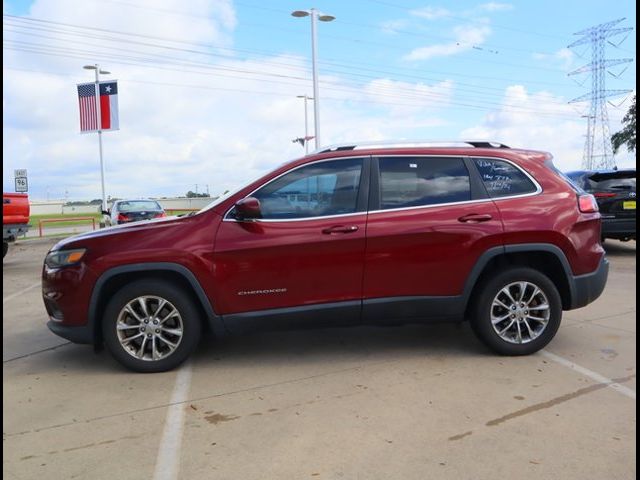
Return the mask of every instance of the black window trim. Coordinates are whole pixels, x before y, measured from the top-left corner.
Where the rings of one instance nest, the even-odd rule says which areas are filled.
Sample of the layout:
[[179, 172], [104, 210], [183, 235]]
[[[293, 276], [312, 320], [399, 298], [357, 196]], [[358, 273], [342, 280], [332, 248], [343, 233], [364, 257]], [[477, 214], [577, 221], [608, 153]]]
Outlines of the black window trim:
[[[309, 221], [322, 219], [346, 217], [365, 214], [373, 214], [398, 211], [434, 208], [465, 204], [491, 202], [527, 197], [541, 194], [543, 190], [537, 180], [525, 170], [511, 160], [497, 156], [474, 156], [433, 154], [405, 154], [400, 153], [377, 156], [365, 155], [356, 155], [345, 157], [333, 157], [303, 164], [287, 171], [263, 184], [244, 197], [250, 196], [263, 187], [294, 170], [310, 165], [323, 162], [358, 158], [363, 159], [363, 166], [357, 204], [357, 211], [353, 213], [314, 217], [307, 217], [292, 219], [268, 219], [238, 220], [229, 216], [234, 207], [233, 205], [228, 209], [223, 218], [224, 222], [284, 222]], [[469, 172], [472, 195], [472, 200], [388, 209], [380, 209], [380, 179], [379, 159], [388, 157], [439, 158], [462, 158]], [[475, 159], [499, 160], [509, 163], [524, 174], [537, 187], [535, 192], [492, 198], [488, 194], [475, 163]], [[366, 200], [368, 193], [368, 203]]]
[[360, 176], [360, 184], [358, 188], [358, 197], [356, 203], [356, 211], [351, 213], [331, 215], [307, 217], [284, 219], [263, 219], [239, 220], [230, 216], [231, 211], [235, 208], [234, 204], [228, 209], [223, 218], [223, 222], [258, 222], [273, 223], [290, 222], [309, 221], [360, 215], [366, 214], [370, 187], [371, 155], [353, 155], [351, 156], [327, 158], [303, 164], [288, 170], [261, 185], [248, 194], [244, 198], [251, 197], [254, 193], [282, 177], [301, 168], [326, 162], [356, 159], [363, 159], [363, 164]]
[[[398, 211], [423, 209], [444, 207], [465, 204], [492, 202], [510, 199], [539, 195], [543, 190], [539, 183], [525, 170], [512, 161], [503, 157], [493, 156], [481, 156], [447, 155], [432, 153], [434, 154], [392, 154], [376, 156], [372, 157], [372, 164], [371, 171], [372, 175], [370, 200], [368, 214], [374, 214]], [[407, 207], [402, 207], [391, 209], [380, 209], [380, 189], [379, 180], [380, 176], [379, 165], [379, 159], [384, 157], [443, 158], [460, 158], [464, 160], [470, 175], [470, 183], [472, 191], [472, 200], [453, 202]], [[474, 159], [483, 159], [504, 161], [512, 165], [524, 174], [536, 187], [536, 191], [524, 194], [492, 198], [488, 194], [475, 163]], [[479, 181], [482, 185], [477, 185]]]

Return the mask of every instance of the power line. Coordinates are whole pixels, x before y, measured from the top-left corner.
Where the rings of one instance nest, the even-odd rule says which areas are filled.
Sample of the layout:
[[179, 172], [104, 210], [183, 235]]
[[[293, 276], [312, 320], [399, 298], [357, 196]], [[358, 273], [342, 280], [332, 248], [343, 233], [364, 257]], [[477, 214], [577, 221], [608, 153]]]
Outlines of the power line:
[[[53, 32], [61, 35], [72, 36], [76, 35], [90, 38], [94, 38], [116, 42], [122, 42], [126, 41], [129, 44], [135, 44], [190, 53], [223, 58], [228, 60], [228, 56], [203, 51], [170, 46], [154, 43], [145, 42], [128, 39], [124, 40], [116, 37], [99, 34], [61, 30], [60, 27], [11, 25], [13, 28], [32, 29], [40, 31]], [[423, 81], [430, 79], [437, 82], [441, 82], [445, 80], [431, 77], [398, 73], [397, 71], [391, 72], [368, 68], [360, 68], [357, 73], [341, 70], [332, 70], [338, 73], [345, 75], [375, 78], [372, 76], [363, 74], [362, 69], [374, 73], [390, 74], [397, 76], [412, 77]], [[460, 86], [473, 88], [460, 88], [464, 90], [478, 91], [487, 90], [503, 91], [502, 89], [466, 84], [462, 82], [457, 82]], [[280, 61], [269, 60], [270, 64], [283, 65], [306, 72], [306, 68], [288, 63]], [[335, 66], [348, 69], [353, 69], [353, 66], [335, 62], [328, 61], [321, 63], [331, 66]], [[444, 72], [453, 76], [467, 76], [452, 72]], [[475, 76], [474, 78], [481, 78], [498, 79], [495, 77], [491, 77]], [[537, 82], [543, 84], [548, 84], [551, 82]], [[34, 36], [38, 35], [31, 32], [29, 35]], [[354, 62], [356, 63], [365, 64], [362, 62]]]
[[[457, 82], [456, 87], [459, 90], [473, 92], [476, 97], [480, 94], [489, 97], [498, 95], [484, 92], [484, 90], [494, 90], [503, 93], [503, 89], [481, 87], [461, 82]], [[361, 69], [357, 72], [339, 70], [333, 69], [327, 69], [327, 73], [337, 73], [357, 78], [378, 79], [373, 75], [361, 73], [362, 70], [378, 73], [388, 73], [393, 74], [397, 72], [384, 71], [369, 69]], [[128, 40], [126, 44], [134, 44], [158, 48], [174, 50], [205, 55], [212, 55], [216, 57], [221, 56], [208, 52], [204, 52], [197, 50], [177, 48], [178, 47], [166, 47], [162, 45], [145, 42], [140, 42]], [[60, 39], [51, 35], [43, 35], [30, 32], [29, 37], [38, 37], [70, 43], [76, 46], [77, 40]], [[290, 69], [298, 70], [304, 73], [308, 73], [308, 68], [295, 64], [280, 62], [270, 62], [270, 64], [281, 65], [285, 66]], [[84, 37], [101, 39], [114, 42], [121, 42], [122, 40], [117, 38], [100, 35], [78, 34]], [[429, 77], [414, 75], [404, 75], [400, 74], [400, 76], [409, 77], [422, 81], [430, 79]], [[111, 48], [101, 45], [89, 44], [84, 41], [83, 46], [92, 46], [98, 48]], [[266, 73], [244, 70], [242, 71], [250, 74], [271, 75]], [[214, 68], [212, 65], [201, 62], [197, 62], [198, 65]], [[77, 34], [63, 31], [58, 34], [74, 36]], [[430, 78], [431, 80], [442, 83], [443, 79]], [[164, 59], [170, 58], [174, 60], [182, 61], [174, 57], [164, 57], [158, 57]], [[279, 75], [274, 75], [288, 78], [291, 76]], [[189, 60], [189, 64], [195, 64], [197, 63]], [[128, 48], [128, 53], [135, 52]], [[550, 102], [552, 103], [565, 104], [562, 102]], [[233, 68], [233, 71], [241, 71]], [[37, 30], [48, 30], [39, 28]], [[227, 60], [230, 58], [222, 56]], [[7, 40], [10, 41], [18, 42], [14, 40]], [[40, 45], [30, 44], [34, 46]], [[224, 67], [216, 67], [224, 69]], [[294, 77], [300, 79], [300, 77]]]
[[[126, 77], [120, 79], [134, 83], [149, 84], [178, 87], [181, 88], [192, 88], [208, 90], [256, 94], [261, 95], [270, 95], [291, 98], [290, 93], [281, 93], [270, 91], [209, 86], [177, 83], [127, 79]], [[335, 97], [325, 96], [327, 100], [340, 102], [372, 104], [382, 106], [416, 107], [416, 103], [405, 103], [389, 101], [369, 100], [354, 98]], [[488, 111], [489, 108], [474, 104], [470, 104], [459, 102], [451, 102], [446, 104], [464, 110]], [[538, 116], [553, 118], [575, 119], [573, 115], [556, 114], [539, 110], [534, 113]], [[508, 106], [501, 105], [506, 112], [519, 113], [524, 113], [521, 111], [514, 111], [514, 109]], [[5, 67], [6, 69], [24, 71], [36, 73], [42, 72], [12, 67]], [[59, 72], [45, 72], [47, 73], [60, 76], [75, 77], [72, 75], [66, 74]], [[356, 92], [359, 90], [326, 89], [329, 90], [346, 91], [350, 93]], [[71, 58], [75, 57], [65, 54]], [[430, 107], [425, 104], [425, 108]]]
[[[14, 16], [3, 13], [3, 17], [48, 23], [83, 29], [92, 29], [100, 31], [153, 39], [178, 43], [188, 44], [190, 43], [183, 40], [165, 38], [156, 36], [146, 35], [94, 27], [89, 27], [41, 19]], [[556, 68], [543, 67], [531, 65], [495, 61], [471, 57], [467, 61], [486, 63], [515, 67], [519, 69], [529, 69], [559, 72], [558, 71], [564, 72], [564, 70]], [[323, 37], [333, 39], [355, 43], [372, 45], [389, 49], [406, 52], [405, 48], [390, 45], [385, 43], [328, 34], [323, 34]], [[298, 30], [270, 25], [251, 23], [244, 24], [260, 28], [264, 28], [270, 31], [279, 30], [302, 35], [303, 33]], [[196, 44], [202, 46], [210, 47], [209, 45], [203, 44]], [[374, 26], [368, 25], [368, 27], [376, 28]], [[473, 44], [466, 45], [471, 48]]]
[[[210, 75], [227, 77], [245, 80], [249, 79], [226, 73], [212, 73], [190, 70], [169, 68], [153, 64], [156, 60], [152, 58], [136, 57], [96, 52], [89, 52], [78, 49], [62, 48], [50, 46], [44, 47], [34, 44], [27, 45], [7, 46], [8, 49], [45, 55], [86, 59], [85, 55], [89, 55], [93, 58], [105, 59], [113, 63], [119, 63], [140, 66], [162, 70], [185, 72], [201, 75]], [[453, 101], [447, 96], [429, 92], [422, 92], [410, 91], [410, 93], [400, 94], [394, 93], [400, 89], [386, 88], [382, 86], [370, 94], [380, 97], [398, 98], [424, 102], [428, 100], [431, 105], [439, 106], [458, 105], [489, 109], [483, 105], [491, 106], [506, 107], [513, 111], [540, 113], [540, 110], [500, 102], [476, 101], [473, 104]], [[362, 86], [347, 86], [337, 87], [330, 83], [322, 82], [326, 90], [350, 93], [362, 93]], [[277, 80], [260, 79], [261, 82], [266, 82], [275, 84], [300, 86], [301, 84]], [[284, 76], [283, 77], [304, 81], [308, 79], [300, 77]], [[183, 62], [177, 65], [189, 65]], [[260, 75], [267, 75], [263, 73], [255, 72]], [[5, 44], [12, 41], [4, 41]], [[564, 116], [560, 112], [558, 116]]]
[[[510, 26], [495, 24], [491, 24], [491, 26], [502, 29], [535, 36], [550, 38], [561, 39], [566, 40], [566, 35], [545, 33], [520, 29]], [[382, 0], [369, 0], [370, 2], [379, 4], [399, 9], [410, 13], [417, 9], [399, 5]], [[440, 14], [444, 17], [470, 22], [478, 23], [484, 25], [483, 21], [472, 18], [467, 18], [458, 16], [443, 12]]]
[[[183, 44], [187, 45], [211, 48], [210, 45], [171, 38], [139, 34], [95, 27], [90, 27], [46, 20], [23, 17], [17, 17], [12, 15], [4, 14], [3, 16], [17, 21], [30, 22], [36, 22], [55, 25], [70, 28], [86, 30], [93, 30], [120, 35], [144, 38], [166, 42]], [[447, 72], [439, 70], [429, 70], [433, 73], [479, 79], [480, 78], [492, 80], [504, 80], [500, 78], [488, 76], [466, 74], [457, 72]], [[276, 53], [256, 50], [240, 49], [236, 49], [228, 47], [217, 47], [218, 50], [224, 50], [233, 52], [248, 53], [257, 53], [267, 55], [273, 55]], [[510, 80], [537, 84], [554, 86], [564, 86], [564, 84], [531, 80], [519, 80], [515, 78]], [[349, 67], [353, 64], [366, 65], [373, 65], [349, 59], [349, 64], [342, 64]], [[327, 60], [320, 63], [338, 66], [339, 62]], [[496, 62], [503, 65], [530, 68], [537, 68], [532, 67], [510, 64], [502, 62]], [[353, 41], [357, 43], [361, 43], [361, 41], [339, 37], [333, 37]], [[176, 47], [164, 46], [156, 45], [159, 47], [171, 49], [179, 49]], [[374, 42], [377, 46], [382, 46], [389, 47], [388, 45]], [[80, 32], [72, 32], [81, 35], [87, 35]], [[21, 28], [35, 28], [31, 27], [21, 26]], [[209, 52], [207, 54], [215, 56], [217, 55]], [[203, 52], [192, 52], [197, 53], [205, 54]], [[217, 54], [219, 56], [224, 57], [223, 55]]]

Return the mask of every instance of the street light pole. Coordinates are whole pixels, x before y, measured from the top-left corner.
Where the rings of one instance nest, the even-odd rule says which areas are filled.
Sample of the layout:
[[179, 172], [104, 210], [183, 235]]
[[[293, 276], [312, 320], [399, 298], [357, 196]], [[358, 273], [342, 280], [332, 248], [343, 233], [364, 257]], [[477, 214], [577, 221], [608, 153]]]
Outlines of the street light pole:
[[307, 104], [308, 100], [313, 99], [312, 97], [308, 97], [305, 93], [305, 95], [298, 95], [297, 98], [303, 98], [304, 100], [304, 104], [305, 126], [305, 137], [304, 141], [305, 149], [305, 153], [307, 156], [309, 152], [308, 143], [309, 139], [308, 124], [308, 108]]
[[317, 63], [317, 39], [316, 24], [317, 12], [315, 8], [311, 8], [311, 19], [312, 50], [312, 65], [313, 87], [314, 106], [315, 146], [317, 150], [320, 146], [320, 122], [319, 99], [318, 74]]
[[317, 58], [317, 41], [316, 26], [317, 20], [325, 22], [333, 21], [335, 17], [330, 15], [322, 14], [312, 7], [309, 11], [303, 11], [299, 10], [292, 12], [292, 16], [297, 17], [303, 17], [310, 16], [311, 22], [312, 50], [312, 65], [313, 87], [314, 113], [315, 146], [317, 150], [321, 144], [320, 131], [320, 118], [318, 75]]
[[108, 74], [111, 72], [100, 70], [99, 64], [87, 65], [82, 68], [95, 71], [95, 91], [98, 135], [99, 141], [99, 151], [101, 174], [102, 211], [107, 211], [107, 204], [105, 188], [105, 173], [103, 157], [102, 134], [101, 106], [100, 103], [99, 76], [100, 73], [104, 74]]

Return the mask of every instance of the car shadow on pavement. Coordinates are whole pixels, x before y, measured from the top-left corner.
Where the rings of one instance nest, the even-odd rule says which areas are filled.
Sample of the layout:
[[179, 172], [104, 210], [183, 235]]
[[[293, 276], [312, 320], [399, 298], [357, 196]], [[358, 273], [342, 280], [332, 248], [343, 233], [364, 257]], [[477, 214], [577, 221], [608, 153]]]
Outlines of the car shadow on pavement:
[[399, 327], [378, 327], [362, 326], [347, 328], [292, 330], [250, 333], [217, 339], [206, 336], [195, 356], [200, 365], [224, 363], [226, 367], [231, 366], [263, 365], [271, 363], [275, 365], [294, 361], [299, 364], [336, 363], [358, 359], [395, 359], [412, 358], [419, 356], [475, 357], [491, 354], [475, 337], [467, 323], [455, 324], [446, 324], [410, 325]]
[[[346, 328], [291, 330], [259, 332], [215, 338], [210, 334], [205, 334], [197, 350], [192, 357], [200, 367], [219, 366], [244, 368], [258, 364], [262, 366], [289, 364], [293, 361], [299, 364], [337, 364], [358, 359], [402, 360], [418, 356], [447, 357], [474, 357], [492, 355], [475, 337], [467, 323], [459, 324], [410, 325], [399, 327], [376, 327], [362, 326]], [[4, 365], [14, 367], [14, 374], [50, 373], [81, 374], [85, 373], [110, 375], [130, 372], [114, 360], [106, 349], [94, 354], [93, 347], [86, 345], [65, 344], [11, 360]]]
[[105, 351], [101, 351], [96, 354], [92, 346], [69, 343], [59, 345], [3, 361], [3, 367], [11, 369], [12, 375], [59, 374], [81, 374], [85, 373], [96, 374], [112, 374], [118, 372], [126, 372], [127, 370], [119, 364]]

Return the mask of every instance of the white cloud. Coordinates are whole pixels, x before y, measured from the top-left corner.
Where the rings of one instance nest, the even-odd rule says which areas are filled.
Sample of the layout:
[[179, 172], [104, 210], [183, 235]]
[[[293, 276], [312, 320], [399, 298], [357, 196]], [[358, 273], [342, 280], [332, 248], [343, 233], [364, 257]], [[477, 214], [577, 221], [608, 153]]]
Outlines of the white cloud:
[[[422, 83], [412, 83], [387, 79], [377, 79], [368, 83], [363, 90], [368, 99], [384, 105], [394, 102], [399, 105], [391, 105], [390, 112], [392, 116], [400, 117], [445, 107], [450, 103], [454, 92], [454, 81], [447, 80], [430, 85]], [[429, 121], [431, 125], [443, 124], [439, 121]], [[400, 96], [404, 99], [399, 100], [395, 98]]]
[[[67, 189], [71, 198], [99, 198], [100, 186], [97, 135], [79, 135], [76, 83], [92, 81], [92, 73], [80, 67], [98, 61], [119, 80], [120, 131], [103, 134], [107, 190], [111, 196], [172, 196], [209, 185], [212, 195], [228, 190], [305, 152], [290, 140], [304, 134], [303, 102], [295, 96], [312, 92], [308, 58], [283, 55], [245, 59], [227, 56], [217, 57], [136, 44], [140, 42], [217, 53], [216, 47], [232, 46], [236, 21], [231, 0], [196, 0], [188, 2], [189, 15], [172, 15], [173, 11], [184, 11], [184, 1], [167, 0], [159, 10], [155, 1], [136, 2], [147, 9], [129, 7], [119, 2], [36, 0], [29, 15], [59, 22], [184, 40], [187, 44], [133, 36], [128, 43], [115, 43], [97, 39], [48, 33], [48, 39], [37, 38], [40, 47], [63, 49], [47, 51], [74, 57], [36, 55], [5, 48], [3, 94], [3, 186], [12, 190], [14, 168], [28, 168], [33, 198], [43, 198], [46, 190], [59, 199]], [[453, 84], [426, 85], [380, 80], [363, 86], [337, 76], [321, 75], [323, 144], [364, 139], [397, 138], [426, 125], [440, 124], [432, 104], [412, 98], [422, 94], [439, 94], [445, 105]], [[11, 26], [5, 26], [5, 40], [32, 41], [18, 35]], [[98, 35], [113, 37], [118, 34], [103, 32]], [[211, 45], [207, 49], [190, 44]], [[310, 123], [314, 113], [309, 109]]]
[[479, 10], [490, 12], [505, 11], [509, 11], [514, 9], [514, 6], [512, 4], [495, 2], [487, 2], [489, 3], [482, 4], [477, 7], [478, 11]]
[[381, 28], [383, 33], [390, 34], [398, 34], [397, 30], [406, 29], [409, 25], [409, 21], [404, 19], [399, 19], [395, 20], [389, 20], [381, 23]]
[[573, 51], [567, 48], [562, 48], [552, 53], [533, 53], [533, 58], [540, 61], [545, 62], [551, 61], [559, 63], [563, 69], [567, 70], [571, 69], [574, 65], [576, 58], [576, 56]]
[[438, 7], [427, 6], [422, 8], [411, 10], [410, 13], [413, 16], [429, 20], [434, 20], [452, 15], [450, 11], [444, 8]]
[[487, 25], [476, 26], [467, 25], [454, 27], [455, 40], [449, 43], [439, 44], [416, 48], [402, 58], [407, 61], [427, 60], [432, 58], [455, 55], [467, 51], [484, 43], [493, 30]]
[[[567, 171], [581, 168], [586, 129], [586, 125], [573, 108], [566, 104], [566, 100], [546, 92], [529, 93], [521, 84], [506, 88], [501, 108], [484, 116], [481, 124], [461, 131], [460, 139], [479, 139], [497, 141], [513, 147], [550, 151], [554, 156], [554, 163], [560, 170]], [[618, 166], [635, 166], [635, 158], [628, 155], [617, 155]]]

